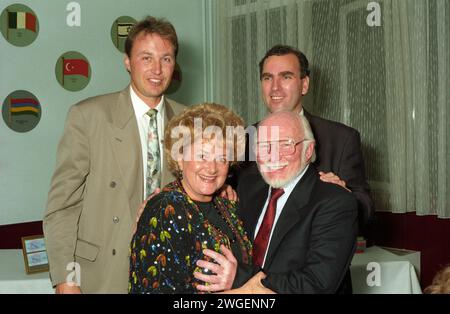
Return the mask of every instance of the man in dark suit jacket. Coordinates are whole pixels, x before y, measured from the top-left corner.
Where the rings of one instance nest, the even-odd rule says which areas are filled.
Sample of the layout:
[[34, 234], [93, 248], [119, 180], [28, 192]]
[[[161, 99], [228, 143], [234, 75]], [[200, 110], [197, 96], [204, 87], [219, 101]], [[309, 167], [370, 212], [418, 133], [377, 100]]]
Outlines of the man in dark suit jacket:
[[[352, 192], [358, 201], [359, 235], [370, 236], [369, 228], [374, 217], [373, 203], [370, 196], [370, 190], [365, 175], [364, 163], [361, 150], [361, 141], [358, 131], [343, 124], [315, 116], [304, 110], [302, 103], [303, 96], [307, 94], [309, 87], [309, 64], [305, 55], [293, 47], [281, 45], [276, 45], [267, 51], [259, 64], [262, 94], [264, 101], [270, 113], [282, 111], [290, 111], [305, 116], [310, 123], [316, 142], [316, 150], [317, 158], [313, 165], [318, 169], [322, 181], [338, 184]], [[244, 169], [251, 168], [253, 172], [257, 173], [256, 164], [247, 160], [254, 161], [254, 155], [250, 152], [241, 168], [236, 170], [229, 182], [232, 186], [236, 186]]]
[[[259, 154], [257, 160], [259, 173], [247, 169], [241, 176], [238, 187], [238, 194], [240, 198], [240, 216], [250, 237], [254, 240], [254, 269], [238, 269], [234, 286], [243, 286], [233, 291], [240, 293], [264, 293], [269, 289], [277, 293], [337, 293], [348, 270], [354, 252], [357, 227], [357, 203], [354, 195], [341, 186], [320, 181], [318, 171], [310, 164], [314, 159], [314, 138], [307, 121], [303, 116], [290, 112], [280, 112], [271, 115], [260, 123], [259, 128], [279, 126], [279, 140], [261, 141], [261, 133], [257, 134]], [[282, 188], [284, 193], [277, 199], [275, 219], [267, 236], [268, 242], [262, 248], [258, 241], [259, 233], [263, 232], [266, 218], [270, 210], [270, 195], [276, 188]], [[263, 271], [255, 276], [258, 280], [247, 281], [259, 268]], [[275, 145], [279, 150], [272, 156], [270, 150], [274, 150]]]
[[364, 161], [362, 156], [360, 135], [358, 131], [352, 128], [340, 123], [328, 120], [315, 116], [304, 110], [304, 113], [309, 122], [316, 141], [316, 148], [317, 156], [316, 160], [313, 164], [320, 172], [324, 181], [327, 177], [335, 180], [330, 182], [339, 184], [350, 190], [356, 198], [358, 202], [358, 215], [359, 235], [363, 235], [367, 238], [371, 238], [370, 229], [374, 219], [374, 212], [373, 205], [368, 184], [365, 178], [365, 172]]
[[[359, 233], [364, 235], [374, 216], [373, 206], [368, 185], [365, 178], [364, 162], [362, 157], [359, 133], [354, 129], [339, 123], [317, 117], [310, 114], [303, 109], [302, 100], [303, 96], [307, 94], [309, 87], [309, 65], [306, 56], [298, 50], [292, 47], [281, 45], [276, 45], [269, 50], [259, 63], [262, 95], [269, 112], [274, 113], [285, 111], [306, 117], [310, 122], [317, 145], [317, 158], [313, 164], [319, 171], [319, 179], [323, 182], [333, 183], [352, 193], [357, 198], [359, 225]], [[259, 175], [255, 160], [255, 152], [252, 148], [252, 133], [246, 149], [246, 160], [240, 168], [231, 173], [227, 182], [233, 186], [238, 186], [238, 194], [243, 204], [248, 199], [252, 209], [258, 212], [261, 208], [253, 206], [257, 199], [249, 198], [249, 194], [256, 197], [261, 190], [253, 194], [248, 193], [256, 188]], [[255, 222], [250, 213], [243, 213], [242, 218], [247, 229], [250, 233], [254, 231]], [[351, 292], [350, 275], [348, 271], [343, 284], [337, 292], [346, 293]], [[233, 287], [240, 286], [243, 282], [237, 279]], [[260, 277], [256, 278], [252, 282], [259, 282]]]

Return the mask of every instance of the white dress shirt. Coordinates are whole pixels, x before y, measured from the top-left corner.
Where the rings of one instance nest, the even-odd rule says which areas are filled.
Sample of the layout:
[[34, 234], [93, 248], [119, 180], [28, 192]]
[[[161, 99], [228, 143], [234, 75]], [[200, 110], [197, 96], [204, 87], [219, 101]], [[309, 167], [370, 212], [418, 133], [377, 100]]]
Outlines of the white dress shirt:
[[[138, 126], [140, 138], [142, 155], [143, 169], [143, 176], [144, 196], [147, 195], [146, 187], [147, 169], [147, 146], [148, 136], [150, 117], [146, 114], [151, 108], [138, 96], [130, 85], [130, 91], [131, 99]], [[157, 111], [157, 117], [158, 137], [159, 141], [160, 153], [161, 171], [163, 168], [164, 161], [163, 154], [163, 147], [162, 142], [164, 134], [163, 132], [164, 128], [165, 107], [164, 104], [164, 95], [163, 95], [160, 102], [154, 109], [158, 110]]]
[[[307, 165], [303, 171], [294, 179], [289, 182], [284, 188], [284, 194], [279, 197], [277, 201], [275, 218], [272, 227], [267, 248], [265, 253], [263, 262], [262, 266], [264, 266], [267, 254], [268, 248], [270, 247], [270, 243], [274, 229], [285, 205], [290, 195], [297, 184], [303, 176], [308, 169], [309, 165]], [[255, 230], [254, 239], [257, 235], [267, 209], [270, 198], [271, 188], [267, 192], [267, 198], [260, 216], [257, 223]]]

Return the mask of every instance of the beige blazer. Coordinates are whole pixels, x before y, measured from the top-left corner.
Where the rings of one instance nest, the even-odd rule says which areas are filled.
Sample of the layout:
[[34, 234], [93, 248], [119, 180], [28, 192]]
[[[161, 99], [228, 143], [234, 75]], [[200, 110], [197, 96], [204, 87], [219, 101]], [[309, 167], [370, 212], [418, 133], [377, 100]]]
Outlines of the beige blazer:
[[[143, 165], [139, 133], [128, 87], [124, 91], [90, 98], [71, 107], [67, 118], [64, 133], [58, 147], [56, 167], [52, 180], [43, 224], [50, 267], [50, 275], [53, 285], [64, 282], [68, 276], [73, 280], [80, 279], [82, 293], [126, 293], [128, 286], [129, 248], [133, 223], [136, 219], [137, 210], [143, 199]], [[182, 112], [185, 107], [166, 98], [165, 105], [165, 123], [174, 116]], [[162, 185], [166, 184], [174, 179], [166, 167], [163, 168]], [[71, 271], [75, 264], [75, 271]]]

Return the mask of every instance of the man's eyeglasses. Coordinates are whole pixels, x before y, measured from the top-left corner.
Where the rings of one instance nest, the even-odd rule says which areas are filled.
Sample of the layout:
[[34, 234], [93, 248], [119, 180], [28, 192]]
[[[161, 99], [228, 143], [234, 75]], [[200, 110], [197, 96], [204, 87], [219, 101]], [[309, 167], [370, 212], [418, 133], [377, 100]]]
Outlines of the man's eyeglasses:
[[293, 155], [296, 151], [296, 146], [301, 143], [308, 140], [309, 139], [304, 139], [300, 141], [295, 142], [294, 140], [290, 139], [289, 140], [269, 141], [257, 142], [257, 145], [258, 153], [263, 156], [269, 155], [272, 151], [274, 148], [275, 152], [277, 150], [280, 155], [286, 156]]

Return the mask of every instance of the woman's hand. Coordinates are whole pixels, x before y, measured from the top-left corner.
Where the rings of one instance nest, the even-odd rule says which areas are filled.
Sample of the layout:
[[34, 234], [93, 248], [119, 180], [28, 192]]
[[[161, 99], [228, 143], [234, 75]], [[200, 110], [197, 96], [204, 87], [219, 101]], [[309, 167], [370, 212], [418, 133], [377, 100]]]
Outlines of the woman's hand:
[[265, 278], [267, 276], [262, 272], [260, 271], [245, 283], [242, 287], [222, 292], [224, 294], [275, 294], [275, 292], [267, 288], [262, 284], [261, 280]]
[[220, 197], [228, 199], [228, 200], [238, 202], [239, 200], [237, 193], [230, 185], [226, 184], [225, 184], [220, 188], [219, 193]]
[[194, 273], [195, 278], [210, 284], [208, 285], [199, 285], [196, 287], [199, 291], [208, 292], [217, 292], [231, 289], [236, 273], [238, 263], [232, 252], [222, 244], [220, 248], [223, 255], [214, 251], [207, 249], [203, 250], [204, 255], [213, 258], [217, 263], [200, 260], [196, 261], [198, 266], [209, 270], [216, 274], [207, 275], [199, 272]]

